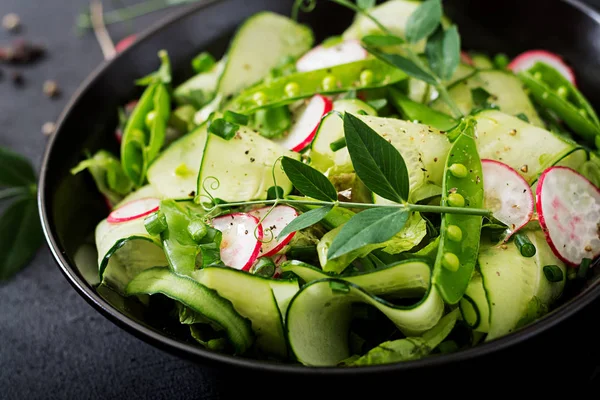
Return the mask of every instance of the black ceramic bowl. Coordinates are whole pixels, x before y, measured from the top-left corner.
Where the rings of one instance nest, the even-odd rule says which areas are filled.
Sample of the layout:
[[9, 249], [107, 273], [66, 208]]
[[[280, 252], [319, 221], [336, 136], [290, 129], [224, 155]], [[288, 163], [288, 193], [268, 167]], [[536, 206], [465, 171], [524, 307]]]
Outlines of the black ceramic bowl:
[[[173, 326], [159, 313], [150, 314], [130, 299], [99, 294], [92, 286], [97, 273], [92, 234], [97, 223], [106, 216], [107, 209], [88, 174], [71, 175], [69, 171], [81, 158], [85, 149], [94, 152], [101, 148], [116, 148], [113, 132], [118, 120], [117, 107], [139, 95], [133, 81], [158, 68], [157, 50], [167, 49], [172, 60], [176, 84], [192, 74], [188, 63], [200, 50], [207, 50], [216, 55], [222, 54], [235, 30], [245, 18], [261, 10], [269, 10], [289, 15], [293, 0], [207, 0], [193, 6], [149, 30], [131, 47], [111, 61], [102, 65], [85, 81], [61, 116], [56, 133], [48, 145], [41, 172], [39, 196], [40, 212], [47, 241], [63, 273], [79, 294], [111, 321], [149, 343], [202, 363], [270, 373], [296, 374], [333, 379], [355, 374], [378, 376], [400, 373], [407, 375], [420, 374], [424, 369], [431, 373], [444, 369], [444, 374], [457, 372], [455, 365], [461, 365], [460, 373], [474, 372], [511, 358], [513, 371], [541, 364], [550, 359], [557, 360], [579, 350], [545, 347], [560, 334], [560, 326], [575, 326], [564, 320], [580, 311], [600, 296], [600, 285], [592, 285], [573, 295], [560, 307], [542, 319], [513, 334], [459, 353], [390, 365], [356, 369], [320, 368], [273, 364], [222, 355], [202, 349], [186, 338], [178, 326]], [[524, 50], [538, 48], [547, 49], [562, 55], [575, 67], [580, 88], [596, 107], [600, 106], [600, 15], [575, 0], [505, 0], [499, 1], [457, 0], [445, 2], [446, 13], [458, 24], [465, 48], [493, 53], [501, 51], [513, 56]], [[352, 13], [330, 2], [322, 0], [314, 13], [302, 15], [302, 20], [312, 26], [319, 40], [342, 31], [351, 21]]]

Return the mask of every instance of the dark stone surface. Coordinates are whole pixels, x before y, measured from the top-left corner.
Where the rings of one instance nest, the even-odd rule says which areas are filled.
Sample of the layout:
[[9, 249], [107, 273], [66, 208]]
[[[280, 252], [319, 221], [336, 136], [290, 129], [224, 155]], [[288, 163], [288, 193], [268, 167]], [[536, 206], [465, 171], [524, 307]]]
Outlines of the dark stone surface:
[[[178, 399], [199, 398], [212, 399], [225, 398], [235, 384], [225, 373], [195, 365], [155, 349], [118, 328], [95, 311], [76, 293], [61, 274], [45, 245], [29, 266], [11, 281], [0, 284], [0, 399], [66, 399], [113, 398]], [[35, 65], [19, 68], [25, 79], [25, 86], [17, 89], [10, 80], [10, 73], [17, 68], [0, 67], [4, 73], [0, 81], [0, 146], [7, 146], [25, 154], [38, 168], [46, 141], [40, 130], [45, 121], [54, 121], [82, 81], [102, 60], [102, 54], [93, 34], [89, 32], [80, 37], [75, 34], [74, 23], [76, 15], [86, 7], [88, 0], [1, 0], [0, 17], [10, 11], [19, 14], [24, 26], [21, 36], [45, 44], [48, 50], [47, 58]], [[134, 31], [143, 29], [165, 15], [164, 11], [137, 19], [132, 25], [122, 24], [109, 30], [115, 41]], [[58, 99], [49, 99], [41, 92], [45, 79], [55, 79], [59, 84], [62, 94]], [[597, 305], [577, 318], [584, 329], [598, 329], [595, 323], [599, 309]], [[596, 375], [594, 361], [590, 362], [590, 354], [585, 354], [585, 370], [579, 372], [584, 381]], [[566, 343], [577, 339], [579, 332], [566, 330]], [[0, 30], [0, 43], [5, 43], [15, 36]], [[577, 365], [565, 366], [555, 365], [559, 369], [578, 369]], [[600, 0], [590, 1], [600, 7]], [[592, 332], [587, 337], [598, 336]]]

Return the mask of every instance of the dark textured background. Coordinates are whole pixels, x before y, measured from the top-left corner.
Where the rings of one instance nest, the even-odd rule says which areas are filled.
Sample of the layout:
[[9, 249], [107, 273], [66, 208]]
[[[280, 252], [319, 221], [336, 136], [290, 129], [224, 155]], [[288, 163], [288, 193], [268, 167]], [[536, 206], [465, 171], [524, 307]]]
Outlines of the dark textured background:
[[[67, 283], [44, 245], [30, 265], [10, 282], [0, 284], [0, 399], [34, 399], [143, 398], [149, 399], [228, 398], [235, 381], [227, 373], [194, 365], [155, 349], [118, 328], [92, 309]], [[48, 50], [47, 58], [36, 65], [19, 68], [25, 79], [25, 87], [16, 88], [9, 79], [11, 68], [0, 66], [3, 75], [0, 79], [0, 146], [7, 146], [25, 154], [38, 168], [46, 141], [40, 130], [45, 121], [54, 121], [82, 81], [102, 60], [102, 54], [92, 32], [77, 37], [74, 26], [76, 15], [87, 7], [88, 0], [0, 0], [0, 16], [13, 11], [21, 17], [24, 28], [20, 36], [45, 44]], [[130, 33], [144, 29], [178, 7], [136, 19], [132, 24], [119, 24], [109, 29], [115, 42]], [[582, 354], [582, 365], [554, 366], [559, 368], [578, 369], [582, 382], [598, 376], [600, 360], [592, 353]], [[597, 305], [578, 316], [579, 329], [599, 330], [596, 321], [600, 309]], [[59, 83], [63, 96], [51, 100], [42, 94], [42, 84], [47, 79], [54, 79]], [[569, 336], [562, 345], [577, 339], [579, 332], [564, 330]], [[104, 1], [107, 7], [119, 3], [132, 4], [140, 0]], [[0, 43], [6, 43], [14, 36], [0, 30]], [[591, 4], [600, 8], [600, 0], [587, 0]], [[598, 336], [591, 331], [586, 337]]]

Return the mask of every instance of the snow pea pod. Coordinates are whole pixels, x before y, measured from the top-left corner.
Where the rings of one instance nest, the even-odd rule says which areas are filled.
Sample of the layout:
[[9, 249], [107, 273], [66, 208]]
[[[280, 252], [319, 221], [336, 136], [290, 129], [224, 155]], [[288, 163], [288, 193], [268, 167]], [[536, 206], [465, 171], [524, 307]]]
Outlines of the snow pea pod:
[[[171, 112], [170, 97], [167, 85], [162, 78], [157, 78], [150, 83], [144, 91], [125, 127], [121, 147], [121, 162], [125, 173], [138, 188], [145, 183], [147, 168], [158, 155], [165, 141], [166, 131]], [[163, 64], [169, 60], [163, 59]]]
[[557, 71], [548, 65], [538, 62], [533, 67], [526, 71], [520, 72], [518, 75], [528, 88], [531, 94], [539, 104], [551, 110], [560, 118], [578, 135], [594, 144], [595, 137], [600, 134], [600, 122], [594, 110], [589, 103], [577, 88]]
[[393, 87], [389, 89], [389, 95], [392, 103], [402, 114], [404, 119], [412, 121], [417, 121], [443, 131], [447, 131], [458, 125], [458, 121], [446, 114], [435, 110], [421, 103], [414, 102], [397, 89]]
[[[467, 288], [476, 264], [479, 248], [482, 217], [469, 215], [443, 214], [440, 232], [440, 242], [434, 268], [433, 281], [438, 288], [443, 299], [449, 304], [455, 304], [461, 299]], [[443, 184], [442, 206], [482, 208], [484, 195], [481, 163], [474, 136], [476, 122], [471, 119], [462, 121], [456, 129], [459, 134], [452, 145], [447, 158]], [[450, 137], [456, 132], [448, 132]]]
[[290, 74], [252, 87], [244, 91], [229, 104], [228, 108], [240, 113], [251, 114], [262, 108], [284, 105], [317, 94], [334, 94], [351, 90], [379, 88], [395, 83], [407, 78], [406, 74], [397, 68], [374, 58], [363, 60], [313, 71]]

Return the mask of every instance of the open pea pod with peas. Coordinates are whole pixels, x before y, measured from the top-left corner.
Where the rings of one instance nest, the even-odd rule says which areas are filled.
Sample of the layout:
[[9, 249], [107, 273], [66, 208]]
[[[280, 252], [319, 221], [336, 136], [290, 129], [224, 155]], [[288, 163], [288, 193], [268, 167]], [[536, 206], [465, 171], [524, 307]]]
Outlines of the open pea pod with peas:
[[121, 145], [121, 162], [125, 173], [137, 188], [142, 186], [146, 179], [146, 173], [150, 164], [158, 155], [165, 141], [167, 126], [171, 112], [170, 88], [171, 78], [171, 69], [167, 52], [162, 50], [158, 53], [162, 64], [157, 71], [137, 81], [138, 84], [147, 86], [126, 124]]

